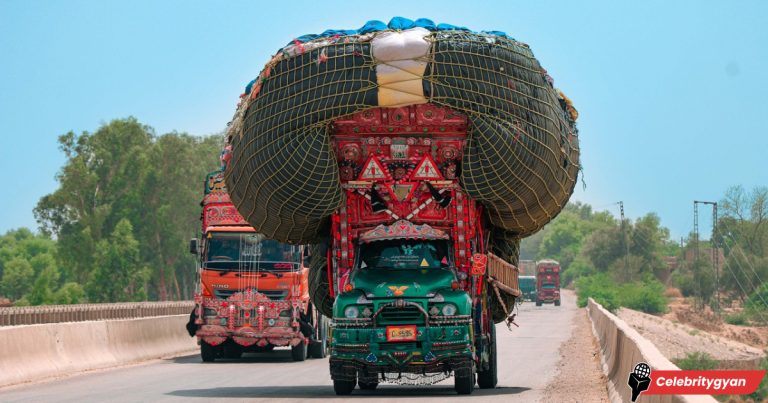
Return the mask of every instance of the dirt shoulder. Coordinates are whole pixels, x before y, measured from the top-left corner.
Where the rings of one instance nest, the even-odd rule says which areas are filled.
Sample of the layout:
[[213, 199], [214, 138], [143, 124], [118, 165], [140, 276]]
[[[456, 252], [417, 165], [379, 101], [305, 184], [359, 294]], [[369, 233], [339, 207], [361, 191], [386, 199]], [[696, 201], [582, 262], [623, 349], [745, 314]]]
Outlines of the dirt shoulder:
[[606, 378], [602, 371], [600, 360], [599, 345], [592, 332], [591, 324], [585, 309], [580, 309], [574, 317], [570, 327], [571, 336], [560, 348], [560, 360], [557, 365], [557, 374], [554, 380], [547, 386], [543, 401], [548, 402], [609, 402], [606, 386]]
[[698, 352], [706, 352], [716, 360], [720, 361], [724, 368], [748, 368], [757, 364], [764, 354], [760, 349], [685, 324], [621, 307], [617, 316], [634, 328], [644, 337], [649, 340], [659, 349], [662, 354], [671, 360], [683, 358], [689, 353]]

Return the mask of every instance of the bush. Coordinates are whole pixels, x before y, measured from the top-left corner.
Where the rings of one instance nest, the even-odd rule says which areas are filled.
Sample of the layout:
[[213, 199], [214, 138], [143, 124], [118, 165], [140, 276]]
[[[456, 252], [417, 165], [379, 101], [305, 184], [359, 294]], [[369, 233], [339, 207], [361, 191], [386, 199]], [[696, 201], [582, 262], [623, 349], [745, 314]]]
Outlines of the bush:
[[694, 352], [692, 353], [688, 353], [685, 358], [675, 360], [676, 365], [681, 369], [686, 370], [710, 370], [717, 369], [719, 362], [711, 357], [707, 352]]
[[664, 295], [665, 291], [664, 285], [654, 278], [649, 278], [631, 283], [619, 285], [606, 273], [599, 273], [585, 277], [581, 277], [576, 280], [576, 287], [579, 307], [586, 306], [587, 301], [590, 297], [610, 311], [614, 311], [621, 306], [653, 314], [665, 312], [667, 307], [667, 300]]
[[748, 315], [745, 311], [736, 312], [731, 314], [726, 315], [724, 319], [726, 323], [733, 325], [737, 325], [742, 326], [747, 325], [748, 321]]
[[766, 310], [768, 301], [768, 281], [756, 289], [747, 299], [745, 306], [750, 309], [755, 310]]
[[667, 300], [665, 296], [665, 288], [663, 284], [654, 278], [644, 280], [622, 285], [620, 294], [619, 303], [622, 306], [652, 314], [667, 312]]
[[619, 306], [618, 288], [615, 282], [605, 273], [600, 273], [576, 279], [577, 304], [581, 307], [586, 306], [588, 298], [592, 298], [597, 302], [610, 311], [615, 311]]

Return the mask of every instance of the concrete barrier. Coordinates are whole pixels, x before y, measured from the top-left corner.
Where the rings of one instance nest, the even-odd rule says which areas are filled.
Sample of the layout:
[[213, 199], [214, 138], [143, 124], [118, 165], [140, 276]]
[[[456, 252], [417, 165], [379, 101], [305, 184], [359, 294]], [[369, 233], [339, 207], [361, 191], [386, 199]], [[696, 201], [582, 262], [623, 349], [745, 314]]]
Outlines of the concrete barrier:
[[[661, 354], [655, 346], [627, 324], [590, 298], [587, 307], [592, 324], [593, 331], [600, 344], [603, 370], [607, 377], [609, 396], [612, 402], [631, 402], [631, 391], [627, 384], [628, 377], [638, 362], [646, 362], [652, 369], [661, 370], [680, 370], [674, 364]], [[681, 396], [677, 395], [642, 395], [637, 401], [657, 403], [681, 402], [692, 403], [714, 403], [718, 402], [713, 397], [704, 395]]]
[[185, 328], [189, 315], [175, 315], [138, 319], [61, 323], [0, 327], [0, 387], [21, 383], [68, 375], [81, 371], [105, 368], [175, 355], [194, 351], [197, 347], [195, 338], [190, 338]]

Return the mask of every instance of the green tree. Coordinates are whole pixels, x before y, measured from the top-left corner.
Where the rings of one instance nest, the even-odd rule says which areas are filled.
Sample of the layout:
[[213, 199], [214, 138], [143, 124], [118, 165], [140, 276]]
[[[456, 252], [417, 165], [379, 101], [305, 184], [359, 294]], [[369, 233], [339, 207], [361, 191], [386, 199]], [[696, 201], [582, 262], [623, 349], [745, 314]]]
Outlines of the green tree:
[[82, 285], [74, 282], [67, 282], [55, 292], [53, 296], [53, 300], [55, 304], [75, 304], [82, 303], [85, 299], [85, 292]]
[[35, 278], [29, 294], [25, 295], [26, 300], [30, 305], [55, 304], [54, 291], [57, 287], [59, 278], [59, 273], [55, 266], [49, 266], [42, 270]]
[[96, 260], [105, 259], [100, 249], [121, 220], [126, 219], [132, 224], [134, 237], [138, 241], [139, 257], [151, 277], [150, 288], [144, 290], [150, 298], [167, 299], [190, 298], [195, 278], [193, 258], [185, 252], [187, 240], [199, 232], [200, 202], [205, 174], [217, 168], [222, 136], [200, 138], [178, 133], [156, 136], [153, 130], [132, 118], [111, 121], [93, 133], [68, 133], [59, 137], [60, 148], [68, 160], [57, 176], [60, 186], [56, 191], [41, 198], [34, 213], [44, 232], [55, 234], [58, 240], [58, 260], [63, 282], [88, 283], [89, 296], [94, 289], [94, 278], [109, 281], [101, 272]]
[[96, 267], [86, 288], [90, 300], [99, 302], [122, 301], [133, 301], [145, 299], [146, 295], [145, 291], [146, 271], [141, 264], [139, 250], [139, 245], [133, 235], [133, 228], [129, 220], [124, 219], [117, 223], [115, 229], [108, 239], [102, 240], [99, 244], [99, 249], [94, 262]]
[[0, 286], [5, 296], [13, 300], [19, 299], [30, 290], [34, 276], [34, 270], [29, 262], [21, 256], [18, 256], [13, 258], [5, 264], [4, 270]]

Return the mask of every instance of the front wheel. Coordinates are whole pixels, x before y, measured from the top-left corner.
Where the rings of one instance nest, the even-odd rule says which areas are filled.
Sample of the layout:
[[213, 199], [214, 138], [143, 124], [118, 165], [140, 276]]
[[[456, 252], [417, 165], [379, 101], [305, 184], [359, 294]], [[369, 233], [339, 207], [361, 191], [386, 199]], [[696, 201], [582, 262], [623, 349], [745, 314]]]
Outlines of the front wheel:
[[338, 395], [349, 395], [354, 390], [356, 382], [355, 380], [333, 380], [334, 391]]
[[211, 345], [204, 341], [201, 341], [200, 348], [201, 358], [203, 362], [214, 362], [218, 355], [218, 347]]
[[536, 300], [536, 306], [538, 307], [542, 306], [542, 302], [540, 300]]
[[455, 387], [456, 392], [461, 395], [467, 395], [472, 393], [474, 389], [475, 381], [475, 375], [474, 371], [471, 367], [466, 369], [455, 371], [454, 377]]
[[495, 388], [498, 382], [497, 359], [497, 350], [496, 329], [494, 324], [491, 324], [489, 337], [490, 343], [489, 359], [488, 368], [478, 373], [477, 378], [477, 383], [480, 388], [487, 389]]
[[555, 306], [559, 306], [561, 305], [561, 301], [560, 300], [556, 300], [554, 303]]
[[305, 361], [307, 357], [307, 345], [303, 341], [295, 346], [291, 347], [291, 353], [293, 361]]

